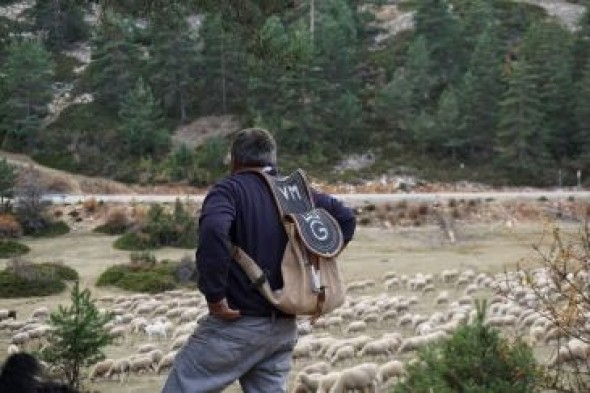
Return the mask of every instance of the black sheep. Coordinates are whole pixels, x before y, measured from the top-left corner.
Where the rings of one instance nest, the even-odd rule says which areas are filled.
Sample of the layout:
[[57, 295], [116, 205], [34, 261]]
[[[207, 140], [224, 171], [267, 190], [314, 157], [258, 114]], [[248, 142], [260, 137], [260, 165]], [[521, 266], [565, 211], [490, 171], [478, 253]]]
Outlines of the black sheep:
[[42, 372], [42, 367], [35, 357], [26, 353], [19, 353], [9, 356], [2, 367], [0, 375], [0, 393], [77, 393], [76, 390], [66, 385], [50, 381], [45, 381], [41, 378]]

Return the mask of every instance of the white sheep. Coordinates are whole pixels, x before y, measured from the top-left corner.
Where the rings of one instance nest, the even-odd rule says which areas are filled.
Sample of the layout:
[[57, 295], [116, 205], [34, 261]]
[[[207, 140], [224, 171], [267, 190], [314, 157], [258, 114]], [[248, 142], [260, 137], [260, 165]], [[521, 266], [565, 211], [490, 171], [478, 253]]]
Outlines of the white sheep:
[[123, 383], [125, 379], [125, 375], [129, 376], [130, 370], [130, 363], [128, 359], [124, 358], [122, 359], [118, 359], [114, 360], [111, 366], [108, 371], [105, 375], [106, 378], [111, 378], [116, 375], [118, 376], [121, 383]]
[[367, 323], [364, 321], [352, 321], [344, 328], [344, 332], [348, 334], [353, 333], [357, 333], [366, 331], [367, 327]]
[[152, 357], [146, 354], [147, 355], [131, 357], [129, 359], [130, 367], [130, 371], [139, 374], [144, 371], [155, 371], [154, 363]]
[[355, 348], [351, 345], [345, 345], [345, 346], [338, 348], [338, 349], [330, 359], [330, 363], [333, 364], [333, 365], [342, 361], [353, 359], [355, 354]]
[[384, 356], [388, 359], [392, 354], [390, 348], [391, 342], [386, 339], [378, 339], [365, 344], [362, 348], [357, 354], [358, 357], [362, 357], [371, 356], [373, 357]]
[[101, 361], [100, 361], [94, 365], [89, 375], [89, 379], [92, 381], [100, 377], [102, 377], [106, 376], [115, 361], [114, 359], [106, 359]]
[[167, 339], [168, 334], [167, 333], [167, 328], [165, 324], [158, 321], [152, 324], [147, 324], [144, 328], [145, 333], [147, 334], [150, 341], [151, 341], [152, 337], [155, 336], [159, 336], [165, 339]]
[[441, 291], [437, 296], [434, 301], [435, 306], [436, 305], [445, 304], [449, 302], [449, 295], [448, 291]]
[[331, 389], [328, 391], [331, 393], [343, 393], [358, 390], [364, 392], [376, 392], [377, 390], [378, 377], [379, 369], [377, 365], [373, 363], [363, 363], [347, 369], [344, 369], [338, 377]]
[[137, 353], [140, 354], [147, 353], [155, 350], [158, 349], [156, 345], [152, 344], [143, 344], [139, 346], [138, 349]]
[[31, 315], [31, 318], [38, 319], [44, 319], [49, 317], [50, 311], [48, 307], [44, 306], [42, 307], [40, 307], [34, 310]]
[[333, 371], [329, 373], [321, 376], [319, 382], [318, 387], [316, 393], [326, 393], [331, 392], [331, 390], [341, 375], [341, 372], [337, 371]]
[[175, 358], [178, 352], [176, 351], [171, 351], [162, 357], [156, 368], [156, 373], [159, 374], [164, 370], [169, 368], [172, 367]]
[[407, 352], [412, 350], [416, 350], [427, 345], [435, 343], [449, 336], [446, 332], [439, 330], [426, 335], [420, 336], [415, 336], [404, 339], [399, 349], [398, 348], [398, 353], [402, 353]]
[[171, 351], [179, 349], [186, 344], [190, 336], [190, 334], [186, 334], [176, 338], [171, 345], [170, 349]]
[[571, 339], [567, 344], [559, 349], [557, 355], [552, 358], [549, 362], [549, 366], [554, 366], [562, 363], [567, 361], [576, 360], [580, 360], [587, 361], [590, 357], [590, 344], [579, 339]]
[[313, 393], [317, 391], [319, 386], [320, 379], [324, 374], [314, 373], [309, 374], [300, 372], [295, 378], [296, 384], [294, 390], [293, 388], [293, 393]]
[[30, 337], [28, 332], [21, 332], [14, 334], [11, 338], [10, 343], [16, 345], [23, 346], [27, 344], [30, 340]]
[[190, 322], [186, 324], [178, 326], [174, 331], [172, 335], [173, 340], [180, 336], [193, 333], [197, 326], [197, 322], [196, 321], [194, 322]]
[[382, 383], [386, 383], [393, 378], [397, 378], [399, 379], [404, 376], [406, 371], [404, 363], [398, 360], [391, 360], [379, 366], [379, 375]]
[[20, 348], [16, 345], [11, 343], [7, 349], [7, 355], [9, 356], [20, 352]]
[[301, 373], [312, 374], [316, 373], [319, 374], [327, 374], [330, 370], [330, 366], [327, 362], [323, 361], [321, 361], [309, 365], [300, 370]]

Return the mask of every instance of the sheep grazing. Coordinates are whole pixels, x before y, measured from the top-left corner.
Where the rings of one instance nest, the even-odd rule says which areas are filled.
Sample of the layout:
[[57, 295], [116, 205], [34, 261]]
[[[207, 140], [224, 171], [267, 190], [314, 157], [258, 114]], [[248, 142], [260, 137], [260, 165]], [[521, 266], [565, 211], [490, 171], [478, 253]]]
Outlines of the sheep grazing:
[[135, 372], [133, 373], [139, 374], [144, 371], [149, 372], [155, 370], [154, 363], [152, 356], [147, 355], [134, 357], [129, 359], [130, 367], [130, 372]]
[[321, 361], [309, 365], [305, 367], [300, 371], [301, 373], [312, 374], [326, 374], [330, 371], [330, 366], [327, 362]]
[[342, 361], [353, 359], [355, 355], [355, 348], [351, 345], [345, 345], [345, 346], [338, 348], [334, 354], [330, 359], [330, 363], [333, 365]]
[[548, 363], [549, 366], [555, 366], [567, 361], [573, 361], [578, 360], [587, 361], [590, 357], [590, 344], [587, 343], [579, 339], [571, 339], [564, 347], [559, 348], [558, 352]]
[[316, 393], [328, 393], [333, 391], [331, 390], [341, 376], [341, 372], [337, 371], [334, 371], [322, 376], [321, 375]]
[[391, 357], [392, 354], [390, 348], [390, 341], [386, 339], [378, 339], [365, 344], [362, 348], [357, 354], [358, 357], [364, 357], [369, 356], [376, 357], [383, 356], [387, 358]]
[[343, 393], [356, 390], [363, 391], [376, 392], [377, 390], [378, 377], [379, 369], [377, 365], [373, 363], [363, 363], [353, 367], [343, 370], [329, 391], [331, 393]]
[[344, 328], [344, 332], [348, 334], [355, 333], [363, 332], [367, 330], [367, 323], [364, 321], [354, 321], [350, 323]]
[[44, 306], [34, 310], [31, 315], [31, 318], [36, 319], [45, 319], [49, 317], [50, 311], [48, 307]]
[[315, 373], [310, 374], [304, 373], [299, 373], [296, 377], [295, 387], [293, 391], [296, 393], [315, 393], [318, 389], [321, 377], [323, 377], [323, 374]]
[[382, 383], [387, 383], [390, 379], [395, 378], [399, 379], [405, 375], [405, 367], [404, 363], [398, 360], [391, 360], [379, 366], [379, 373], [380, 379]]
[[190, 336], [190, 334], [186, 334], [176, 338], [171, 345], [170, 349], [171, 351], [180, 349], [181, 347], [185, 345], [188, 340]]
[[16, 311], [14, 310], [0, 309], [0, 321], [9, 319], [16, 320], [17, 316]]
[[137, 353], [140, 354], [147, 353], [155, 350], [158, 349], [154, 344], [144, 344], [140, 346], [139, 345]]
[[123, 383], [125, 379], [125, 374], [129, 378], [130, 370], [130, 364], [129, 360], [124, 358], [125, 359], [119, 359], [115, 360], [104, 377], [108, 378], [112, 378], [113, 375], [118, 375], [121, 383]]
[[98, 378], [107, 376], [108, 371], [109, 372], [115, 361], [114, 359], [106, 359], [104, 360], [99, 362], [94, 365], [89, 375], [89, 380], [93, 381], [94, 380]]
[[167, 369], [172, 367], [175, 358], [177, 354], [177, 351], [171, 351], [162, 357], [162, 358], [156, 367], [156, 373], [159, 374], [163, 371]]

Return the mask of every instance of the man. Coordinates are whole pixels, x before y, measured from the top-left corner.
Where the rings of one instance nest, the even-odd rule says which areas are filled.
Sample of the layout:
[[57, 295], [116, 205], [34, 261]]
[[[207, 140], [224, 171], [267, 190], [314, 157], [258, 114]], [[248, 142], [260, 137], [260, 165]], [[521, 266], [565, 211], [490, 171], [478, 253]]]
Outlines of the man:
[[[273, 291], [283, 286], [280, 265], [287, 240], [283, 225], [270, 190], [260, 174], [243, 170], [247, 168], [259, 168], [272, 175], [276, 175], [276, 144], [270, 133], [264, 129], [253, 128], [239, 131], [231, 146], [231, 175], [217, 183], [206, 196], [199, 222], [199, 243], [197, 253], [198, 284], [208, 303], [209, 315], [201, 320], [195, 332], [177, 356], [172, 370], [164, 386], [163, 393], [186, 393], [219, 392], [237, 379], [245, 393], [286, 392], [287, 379], [291, 366], [291, 354], [296, 341], [295, 317], [283, 313], [270, 304], [252, 284], [242, 269], [231, 257], [232, 244], [239, 246], [262, 268]], [[353, 212], [331, 196], [313, 191], [315, 206], [325, 208], [339, 223], [346, 244], [352, 238], [356, 223]]]

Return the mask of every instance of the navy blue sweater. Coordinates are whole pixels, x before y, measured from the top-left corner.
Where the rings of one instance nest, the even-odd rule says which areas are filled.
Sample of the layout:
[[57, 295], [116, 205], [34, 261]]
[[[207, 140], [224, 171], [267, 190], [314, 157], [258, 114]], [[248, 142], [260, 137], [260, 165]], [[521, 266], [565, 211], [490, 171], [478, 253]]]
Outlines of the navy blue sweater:
[[[251, 172], [240, 172], [229, 176], [217, 183], [210, 191], [205, 198], [199, 220], [199, 237], [197, 253], [198, 285], [208, 302], [216, 302], [225, 297], [230, 307], [239, 310], [243, 315], [266, 316], [277, 311], [252, 285], [240, 266], [231, 257], [231, 245], [236, 244], [255, 260], [265, 273], [270, 285], [273, 290], [283, 287], [280, 265], [286, 244], [287, 238], [274, 201], [266, 182], [259, 174]], [[334, 198], [326, 194], [312, 191], [315, 205], [329, 211], [340, 225], [345, 243], [351, 240], [355, 230], [356, 222], [353, 211]]]

